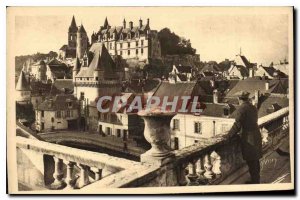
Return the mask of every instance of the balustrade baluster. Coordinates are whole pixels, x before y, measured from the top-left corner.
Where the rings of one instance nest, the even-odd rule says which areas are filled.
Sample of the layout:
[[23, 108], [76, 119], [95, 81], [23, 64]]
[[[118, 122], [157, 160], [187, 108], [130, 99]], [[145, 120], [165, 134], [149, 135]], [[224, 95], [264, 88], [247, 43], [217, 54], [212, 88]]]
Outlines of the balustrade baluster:
[[63, 172], [62, 168], [63, 160], [59, 158], [53, 156], [54, 162], [54, 172], [53, 176], [54, 178], [54, 182], [50, 185], [51, 189], [63, 189], [61, 188], [65, 187], [66, 183], [62, 180], [63, 176]]
[[182, 164], [182, 165], [178, 167], [178, 185], [181, 186], [185, 186], [187, 185], [186, 174], [186, 170], [187, 164]]
[[72, 177], [73, 175], [74, 167], [75, 163], [70, 161], [64, 161], [67, 167], [66, 178], [65, 177], [65, 182], [67, 185], [65, 189], [74, 189], [75, 185], [75, 180], [77, 180]]
[[189, 175], [188, 173], [187, 177], [189, 180], [189, 184], [187, 185], [198, 185], [197, 180], [198, 176], [196, 172], [196, 160], [194, 160], [190, 162], [188, 166], [189, 166]]
[[201, 184], [206, 184], [205, 178], [204, 175], [205, 170], [204, 167], [204, 157], [202, 156], [201, 155], [197, 162], [197, 166], [198, 182]]
[[95, 181], [101, 180], [102, 178], [102, 169], [94, 168], [94, 167], [90, 169], [95, 173]]
[[214, 178], [214, 174], [212, 170], [212, 166], [213, 168], [211, 161], [210, 153], [209, 153], [205, 155], [205, 165], [204, 163], [205, 171], [204, 175], [207, 179], [211, 179]]
[[90, 183], [89, 178], [88, 172], [89, 168], [89, 166], [81, 164], [78, 164], [78, 165], [80, 169], [80, 175], [78, 183], [78, 188], [81, 188], [89, 184]]

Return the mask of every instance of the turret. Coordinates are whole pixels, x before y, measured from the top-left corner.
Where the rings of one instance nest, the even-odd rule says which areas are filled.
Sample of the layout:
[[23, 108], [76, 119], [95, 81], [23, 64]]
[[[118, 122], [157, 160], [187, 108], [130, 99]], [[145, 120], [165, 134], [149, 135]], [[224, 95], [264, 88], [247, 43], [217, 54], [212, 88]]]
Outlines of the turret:
[[29, 103], [30, 101], [30, 99], [31, 91], [29, 82], [26, 79], [25, 74], [22, 70], [18, 80], [16, 87], [16, 101], [20, 103]]
[[46, 81], [46, 74], [47, 68], [45, 63], [42, 59], [39, 63], [39, 66], [38, 75], [37, 79], [44, 82]]
[[143, 26], [142, 21], [142, 19], [140, 17], [139, 24], [139, 28], [141, 28]]
[[105, 28], [103, 29], [107, 29], [109, 26], [108, 21], [106, 16], [104, 23], [103, 27]]
[[88, 46], [88, 39], [87, 34], [85, 30], [83, 25], [82, 25], [78, 28], [77, 35], [77, 43], [76, 54], [79, 59], [81, 59], [82, 58], [85, 51], [87, 50]]
[[78, 28], [76, 24], [75, 18], [73, 15], [71, 23], [69, 27], [68, 34], [68, 46], [71, 48], [76, 48], [76, 40]]

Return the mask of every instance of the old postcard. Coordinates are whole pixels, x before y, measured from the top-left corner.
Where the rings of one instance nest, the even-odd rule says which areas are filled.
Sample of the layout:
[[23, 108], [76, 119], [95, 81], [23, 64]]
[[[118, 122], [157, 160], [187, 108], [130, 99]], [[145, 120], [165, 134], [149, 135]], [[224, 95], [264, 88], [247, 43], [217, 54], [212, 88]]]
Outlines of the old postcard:
[[13, 194], [154, 194], [294, 190], [294, 96], [293, 7], [7, 7], [7, 135], [8, 193]]

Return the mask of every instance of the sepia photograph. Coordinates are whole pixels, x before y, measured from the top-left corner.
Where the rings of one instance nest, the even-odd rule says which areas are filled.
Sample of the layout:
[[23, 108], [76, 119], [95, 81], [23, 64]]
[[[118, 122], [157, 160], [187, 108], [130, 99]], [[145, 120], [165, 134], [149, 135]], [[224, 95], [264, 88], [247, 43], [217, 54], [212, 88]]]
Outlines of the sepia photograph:
[[294, 126], [294, 7], [115, 7], [12, 7], [6, 7], [6, 48], [7, 128], [6, 132], [7, 154], [7, 185], [9, 194], [168, 194], [238, 192], [287, 191], [295, 189]]

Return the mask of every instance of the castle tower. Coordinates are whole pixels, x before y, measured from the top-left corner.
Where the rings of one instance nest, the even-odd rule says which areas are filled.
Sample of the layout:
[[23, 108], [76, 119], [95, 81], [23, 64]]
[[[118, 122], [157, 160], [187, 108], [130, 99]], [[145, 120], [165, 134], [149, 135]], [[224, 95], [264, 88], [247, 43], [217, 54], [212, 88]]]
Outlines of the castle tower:
[[88, 47], [88, 37], [83, 25], [82, 25], [78, 28], [77, 35], [77, 44], [76, 53], [78, 58], [81, 59], [82, 59], [85, 52], [87, 51]]
[[68, 34], [68, 44], [69, 48], [74, 48], [75, 50], [76, 46], [76, 41], [78, 28], [76, 24], [75, 18], [73, 15], [72, 19], [70, 27], [69, 25]]
[[18, 80], [16, 87], [16, 100], [18, 103], [22, 103], [26, 104], [30, 102], [30, 98], [31, 92], [30, 85], [26, 79], [25, 76], [25, 74], [22, 70]]
[[75, 77], [78, 73], [80, 70], [80, 65], [81, 67], [80, 61], [78, 57], [76, 57], [76, 60], [75, 65], [73, 69], [73, 84], [75, 81]]

